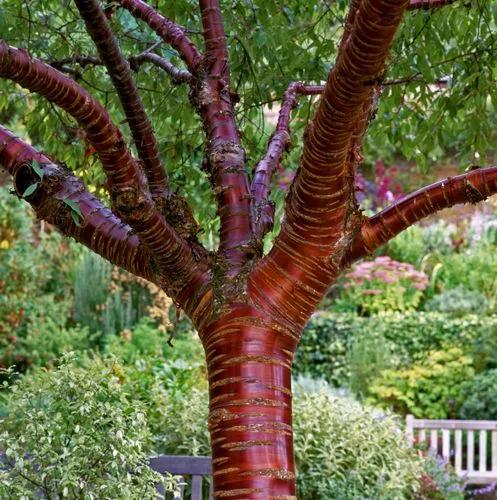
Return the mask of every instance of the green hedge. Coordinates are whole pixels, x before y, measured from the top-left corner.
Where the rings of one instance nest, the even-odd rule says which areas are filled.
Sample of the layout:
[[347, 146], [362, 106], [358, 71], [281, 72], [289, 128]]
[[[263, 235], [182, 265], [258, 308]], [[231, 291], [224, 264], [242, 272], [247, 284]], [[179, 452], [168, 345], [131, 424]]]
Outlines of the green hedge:
[[295, 372], [311, 376], [324, 378], [335, 386], [341, 386], [348, 382], [350, 374], [348, 354], [353, 343], [361, 338], [368, 337], [386, 343], [396, 366], [407, 365], [424, 357], [427, 352], [438, 349], [447, 344], [455, 344], [473, 349], [482, 338], [491, 339], [497, 337], [497, 316], [483, 316], [469, 315], [459, 318], [437, 312], [413, 312], [381, 314], [369, 317], [359, 317], [353, 314], [339, 314], [321, 313], [313, 318], [305, 329], [296, 357]]

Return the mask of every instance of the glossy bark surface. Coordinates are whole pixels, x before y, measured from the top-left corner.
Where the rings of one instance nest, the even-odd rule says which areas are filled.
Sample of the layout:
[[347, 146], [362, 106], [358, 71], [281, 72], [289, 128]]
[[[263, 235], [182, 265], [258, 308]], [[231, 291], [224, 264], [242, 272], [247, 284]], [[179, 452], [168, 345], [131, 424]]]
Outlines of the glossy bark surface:
[[[20, 139], [0, 124], [0, 164], [12, 177], [17, 194], [23, 198], [26, 188], [36, 182], [38, 188], [26, 198], [38, 215], [113, 263], [161, 286], [188, 315], [198, 330], [206, 353], [210, 391], [209, 429], [211, 434], [215, 491], [215, 498], [296, 499], [296, 488], [292, 438], [291, 369], [300, 336], [307, 321], [341, 271], [354, 260], [367, 255], [418, 220], [457, 203], [476, 203], [497, 192], [497, 167], [471, 170], [462, 175], [424, 187], [370, 218], [363, 216], [355, 199], [355, 176], [369, 122], [374, 116], [394, 36], [406, 10], [441, 7], [451, 0], [351, 0], [336, 60], [324, 86], [288, 81], [276, 129], [261, 160], [249, 165], [235, 114], [237, 97], [233, 90], [228, 47], [219, 0], [198, 0], [204, 48], [197, 47], [187, 35], [186, 30], [142, 0], [117, 0], [105, 13], [96, 0], [74, 0], [99, 55], [62, 60], [52, 66], [0, 41], [0, 75], [42, 96], [74, 118], [98, 156], [106, 176], [112, 210], [88, 191], [83, 183], [65, 167]], [[220, 220], [219, 249], [210, 253], [196, 240], [199, 228], [185, 199], [169, 190], [153, 127], [143, 106], [129, 66], [137, 70], [146, 62], [152, 62], [171, 76], [175, 84], [189, 85], [189, 98], [202, 123], [205, 136], [203, 166], [212, 187]], [[290, 142], [291, 112], [300, 96], [321, 94], [317, 109], [306, 130], [299, 170], [288, 194], [282, 228], [267, 256], [262, 254], [264, 237], [274, 223], [274, 210], [270, 196], [273, 177]], [[179, 68], [150, 50], [124, 58], [108, 19], [118, 4], [173, 48], [186, 68]], [[106, 110], [84, 87], [59, 70], [72, 62], [105, 66], [125, 112], [138, 157]], [[66, 201], [76, 204], [82, 220], [75, 224]]]
[[270, 319], [258, 309], [244, 304], [236, 304], [199, 332], [205, 349], [209, 376], [210, 400], [209, 431], [211, 435], [214, 484], [217, 498], [296, 498], [292, 432], [291, 366], [299, 334]]

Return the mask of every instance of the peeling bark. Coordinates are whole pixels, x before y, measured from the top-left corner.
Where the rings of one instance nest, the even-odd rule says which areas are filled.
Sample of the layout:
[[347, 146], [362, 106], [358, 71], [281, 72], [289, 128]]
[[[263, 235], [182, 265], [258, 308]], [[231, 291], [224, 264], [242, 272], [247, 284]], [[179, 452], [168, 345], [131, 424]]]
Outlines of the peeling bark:
[[426, 217], [446, 208], [463, 203], [479, 203], [497, 192], [497, 167], [474, 169], [458, 176], [448, 178], [424, 187], [404, 197], [372, 217], [364, 221], [360, 232], [355, 239], [345, 257], [344, 266], [360, 258], [370, 255], [378, 248], [409, 227]]
[[291, 412], [291, 367], [299, 336], [296, 332], [283, 327], [253, 307], [243, 304], [234, 304], [214, 321], [202, 326], [199, 331], [205, 349], [209, 376], [210, 398], [209, 429], [211, 436], [215, 498], [233, 498], [296, 499]]
[[258, 305], [273, 314], [298, 315], [303, 325], [338, 274], [343, 256], [363, 222], [355, 200], [354, 185], [355, 166], [360, 160], [360, 144], [368, 122], [374, 93], [385, 72], [385, 62], [395, 33], [407, 6], [408, 0], [362, 0], [353, 2], [336, 63], [329, 75], [322, 98], [314, 117], [306, 130], [301, 164], [288, 196], [282, 228], [270, 252], [250, 275], [249, 288], [257, 297]]
[[[0, 77], [8, 78], [55, 103], [76, 119], [98, 154], [106, 175], [114, 212], [85, 190], [84, 184], [63, 166], [20, 140], [0, 125], [0, 162], [14, 178], [14, 187], [23, 196], [29, 186], [37, 185], [25, 198], [37, 213], [108, 260], [161, 286], [189, 316], [198, 331], [206, 353], [210, 392], [209, 429], [211, 433], [215, 498], [296, 499], [291, 407], [291, 370], [296, 348], [306, 322], [336, 277], [349, 263], [368, 254], [423, 217], [457, 203], [478, 202], [497, 191], [497, 167], [477, 169], [418, 190], [369, 219], [363, 216], [355, 200], [354, 174], [361, 157], [362, 142], [377, 101], [392, 40], [405, 10], [446, 5], [450, 0], [351, 0], [336, 63], [324, 87], [292, 83], [285, 93], [276, 129], [250, 183], [245, 156], [235, 118], [236, 96], [231, 92], [228, 49], [218, 0], [198, 0], [206, 49], [202, 54], [180, 26], [140, 0], [118, 0], [119, 5], [144, 22], [177, 51], [188, 70], [178, 69], [150, 50], [130, 59], [134, 66], [150, 61], [166, 70], [176, 83], [189, 83], [191, 101], [202, 120], [206, 138], [204, 163], [217, 201], [221, 225], [219, 250], [209, 255], [197, 242], [198, 226], [185, 199], [168, 191], [150, 125], [127, 66], [96, 0], [75, 0], [98, 48], [100, 58], [78, 56], [57, 63], [105, 64], [121, 97], [148, 179], [139, 160], [135, 160], [106, 110], [85, 89], [55, 69], [0, 41]], [[273, 210], [269, 199], [271, 179], [290, 143], [290, 117], [299, 95], [322, 95], [316, 113], [306, 131], [300, 168], [288, 196], [282, 229], [268, 255], [262, 259], [263, 238], [273, 223]], [[81, 212], [80, 226], [74, 219], [67, 201], [74, 202]]]
[[[0, 76], [6, 77], [27, 88], [42, 95], [59, 106], [75, 118], [87, 134], [101, 161], [107, 176], [112, 203], [117, 215], [135, 231], [152, 256], [157, 270], [162, 272], [162, 285], [170, 295], [175, 295], [192, 280], [196, 279], [197, 273], [208, 273], [204, 262], [199, 265], [190, 244], [179, 236], [174, 229], [157, 210], [153, 203], [147, 183], [139, 164], [132, 157], [119, 130], [112, 123], [107, 111], [82, 87], [66, 76], [40, 61], [30, 58], [26, 51], [13, 48], [0, 41]], [[197, 245], [197, 252], [202, 250]]]
[[[36, 182], [40, 184], [33, 194], [26, 198], [33, 208], [38, 217], [54, 225], [66, 236], [72, 237], [112, 263], [150, 281], [155, 282], [156, 278], [150, 266], [150, 256], [130, 227], [126, 225], [94, 196], [87, 191], [83, 183], [62, 165], [56, 164], [50, 159], [19, 139], [12, 133], [0, 125], [0, 164], [14, 179], [14, 186], [20, 198], [29, 186]], [[77, 204], [82, 214], [82, 218], [79, 227], [71, 217], [71, 209], [63, 200], [70, 200]], [[44, 174], [41, 182], [32, 169], [32, 162], [39, 164]]]

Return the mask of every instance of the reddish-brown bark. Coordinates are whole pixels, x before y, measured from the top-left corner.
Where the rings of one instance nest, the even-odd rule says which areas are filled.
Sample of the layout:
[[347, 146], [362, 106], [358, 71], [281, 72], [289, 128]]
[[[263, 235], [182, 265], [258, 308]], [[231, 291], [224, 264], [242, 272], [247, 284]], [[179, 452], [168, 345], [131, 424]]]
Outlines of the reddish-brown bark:
[[132, 15], [148, 24], [152, 30], [156, 32], [165, 42], [169, 44], [175, 49], [186, 64], [192, 73], [201, 60], [202, 56], [197, 48], [194, 44], [188, 37], [182, 27], [158, 13], [155, 9], [144, 2], [140, 0], [117, 0], [122, 7], [130, 11]]
[[359, 232], [345, 258], [347, 264], [353, 261], [371, 254], [398, 234], [422, 219], [439, 211], [463, 203], [479, 203], [497, 192], [497, 166], [488, 168], [477, 168], [460, 175], [442, 180], [420, 189], [404, 197], [372, 217], [365, 220]]
[[128, 61], [123, 57], [105, 14], [96, 0], [74, 0], [88, 31], [97, 48], [100, 58], [107, 69], [122, 104], [133, 138], [139, 157], [143, 163], [152, 197], [157, 204], [165, 205], [163, 199], [169, 196], [167, 176], [159, 154], [158, 146], [152, 126], [144, 107], [133, 79]]
[[[96, 198], [87, 191], [83, 183], [64, 167], [55, 163], [47, 157], [19, 139], [12, 133], [0, 125], [0, 163], [15, 180], [16, 190], [21, 197], [27, 187], [38, 180], [31, 166], [33, 161], [37, 162], [45, 173], [38, 189], [28, 199], [38, 217], [55, 225], [66, 235], [72, 237], [111, 262], [138, 276], [154, 282], [154, 275], [149, 265], [150, 257], [136, 235], [133, 235], [130, 227], [126, 225]], [[70, 207], [62, 201], [66, 199], [73, 201], [79, 206], [83, 218], [79, 226], [72, 220]]]
[[272, 176], [279, 165], [284, 152], [290, 144], [291, 140], [289, 129], [292, 109], [296, 106], [298, 95], [321, 95], [325, 86], [315, 85], [307, 85], [301, 82], [293, 82], [289, 86], [283, 97], [276, 128], [270, 139], [265, 156], [256, 166], [251, 184], [252, 206], [252, 218], [254, 230], [254, 236], [261, 241], [267, 232], [272, 228], [274, 215], [274, 207], [269, 198]]
[[[354, 260], [366, 255], [421, 218], [456, 203], [477, 202], [497, 191], [497, 167], [475, 170], [421, 189], [367, 220], [361, 213], [354, 197], [355, 166], [361, 161], [360, 148], [383, 78], [388, 51], [405, 9], [441, 6], [449, 1], [387, 0], [352, 0], [335, 64], [324, 87], [292, 83], [285, 93], [276, 129], [263, 158], [256, 166], [251, 185], [235, 117], [227, 44], [218, 0], [199, 0], [206, 53], [200, 53], [182, 28], [140, 0], [118, 0], [119, 4], [145, 23], [176, 50], [189, 70], [180, 70], [150, 51], [131, 58], [137, 66], [147, 60], [164, 68], [175, 80], [189, 84], [191, 101], [203, 121], [206, 143], [204, 165], [213, 186], [221, 221], [220, 242], [217, 252], [209, 255], [196, 241], [197, 226], [183, 199], [172, 195], [159, 212], [151, 199], [154, 188], [165, 185], [156, 168], [160, 164], [155, 145], [147, 141], [139, 155], [148, 161], [148, 181], [107, 112], [86, 90], [58, 71], [0, 42], [0, 77], [9, 78], [60, 106], [76, 119], [97, 152], [106, 174], [116, 215], [85, 190], [83, 183], [62, 167], [0, 127], [0, 164], [9, 171], [19, 192], [34, 179], [32, 159], [43, 165], [44, 179], [28, 200], [39, 216], [55, 223], [65, 234], [75, 238], [114, 263], [159, 284], [191, 318], [198, 331], [206, 352], [210, 391], [210, 418], [215, 498], [296, 499], [291, 419], [291, 366], [301, 333], [307, 320], [342, 268]], [[301, 165], [289, 194], [282, 228], [268, 256], [261, 258], [263, 237], [274, 222], [269, 198], [271, 178], [289, 143], [290, 114], [298, 95], [311, 95], [322, 94], [315, 116], [306, 130]], [[121, 56], [109, 26], [94, 0], [75, 0], [99, 49], [100, 59], [80, 59], [80, 64], [106, 64], [127, 111], [137, 123], [131, 127], [145, 138], [152, 134], [151, 127], [138, 119], [144, 114], [126, 62]], [[77, 203], [84, 217], [79, 228], [62, 204], [65, 197]]]
[[209, 375], [210, 401], [209, 427], [212, 444], [215, 498], [275, 498], [284, 499], [296, 498], [295, 475], [291, 426], [291, 367], [299, 336], [298, 332], [292, 331], [248, 304], [233, 304], [222, 316], [200, 327], [199, 332], [205, 349]]
[[249, 288], [256, 298], [258, 306], [272, 313], [294, 318], [303, 326], [340, 270], [342, 256], [360, 227], [361, 217], [356, 207], [354, 189], [354, 166], [359, 159], [360, 140], [365, 130], [375, 89], [384, 75], [385, 61], [397, 27], [407, 6], [407, 0], [363, 0], [358, 11], [348, 17], [353, 27], [345, 35], [336, 63], [329, 76], [324, 93], [314, 117], [306, 130], [301, 164], [287, 200], [282, 228], [270, 252], [252, 272], [249, 279]]
[[176, 294], [191, 281], [196, 279], [197, 272], [207, 272], [204, 268], [199, 271], [192, 249], [177, 233], [154, 207], [147, 184], [139, 165], [132, 157], [119, 130], [113, 125], [107, 112], [86, 90], [58, 71], [40, 61], [30, 58], [27, 52], [10, 47], [0, 41], [0, 76], [8, 78], [33, 91], [42, 95], [62, 108], [76, 119], [82, 128], [86, 131], [88, 138], [98, 154], [107, 175], [112, 202], [119, 216], [135, 230], [153, 258], [153, 264], [157, 270], [166, 273], [163, 285], [172, 294]]

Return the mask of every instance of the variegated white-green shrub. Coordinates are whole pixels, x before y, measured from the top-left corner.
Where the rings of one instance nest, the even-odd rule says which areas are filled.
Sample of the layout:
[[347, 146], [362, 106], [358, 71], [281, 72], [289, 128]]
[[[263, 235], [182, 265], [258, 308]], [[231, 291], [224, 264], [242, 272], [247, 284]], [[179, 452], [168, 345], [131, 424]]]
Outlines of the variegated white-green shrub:
[[298, 474], [299, 498], [303, 500], [332, 498], [342, 500], [379, 499], [386, 500], [415, 498], [423, 475], [423, 461], [414, 449], [408, 446], [403, 432], [394, 417], [380, 412], [370, 407], [365, 407], [351, 399], [334, 395], [325, 383], [320, 387], [310, 387], [306, 384], [296, 384], [294, 403], [295, 444]]
[[0, 418], [0, 450], [7, 456], [0, 474], [0, 498], [25, 499], [37, 497], [56, 499], [146, 499], [157, 498], [156, 484], [163, 482], [167, 490], [172, 488], [173, 477], [164, 477], [152, 471], [147, 464], [150, 435], [143, 405], [127, 392], [112, 364], [105, 364], [97, 360], [90, 366], [81, 368], [67, 356], [55, 372], [39, 370], [21, 378], [12, 385], [5, 405], [7, 416]]

